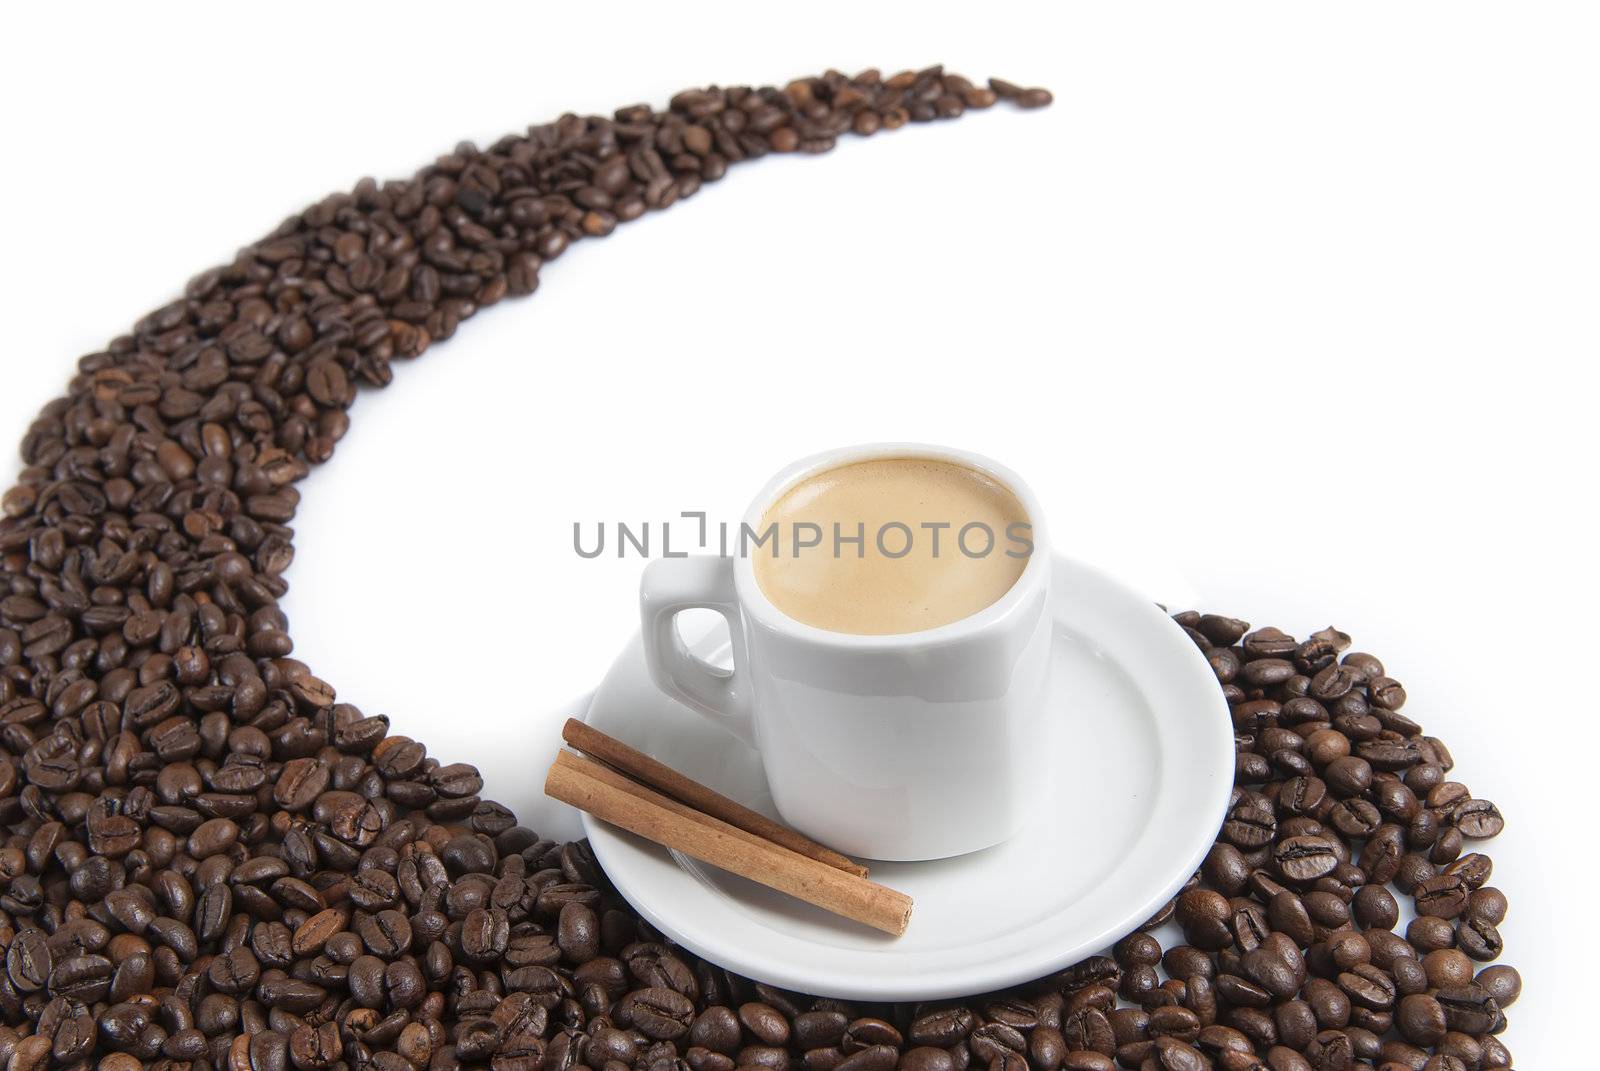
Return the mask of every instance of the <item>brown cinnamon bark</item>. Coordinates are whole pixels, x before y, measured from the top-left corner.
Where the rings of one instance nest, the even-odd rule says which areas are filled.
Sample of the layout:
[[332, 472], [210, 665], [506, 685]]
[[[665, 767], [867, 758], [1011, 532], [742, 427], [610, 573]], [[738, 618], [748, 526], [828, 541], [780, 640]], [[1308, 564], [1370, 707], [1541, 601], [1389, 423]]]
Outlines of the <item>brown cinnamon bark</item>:
[[869, 870], [845, 856], [814, 841], [795, 830], [772, 820], [705, 786], [607, 734], [576, 719], [568, 719], [563, 730], [563, 739], [575, 748], [627, 774], [660, 792], [718, 819], [799, 854], [860, 877], [867, 877]]
[[897, 936], [904, 934], [914, 905], [908, 896], [795, 852], [662, 796], [646, 786], [619, 786], [616, 775], [597, 774], [585, 760], [559, 756], [550, 768], [545, 787], [546, 794], [635, 834], [833, 913]]

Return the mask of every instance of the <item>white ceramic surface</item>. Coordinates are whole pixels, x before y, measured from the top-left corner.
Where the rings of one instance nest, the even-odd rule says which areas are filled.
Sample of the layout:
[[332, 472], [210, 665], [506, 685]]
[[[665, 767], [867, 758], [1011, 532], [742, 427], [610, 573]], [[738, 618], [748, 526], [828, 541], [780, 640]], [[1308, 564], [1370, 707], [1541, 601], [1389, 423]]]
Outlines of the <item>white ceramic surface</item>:
[[[1028, 824], [1015, 838], [984, 851], [936, 862], [874, 864], [873, 878], [912, 895], [916, 907], [908, 932], [898, 940], [868, 930], [583, 816], [585, 830], [602, 865], [623, 895], [660, 930], [692, 951], [743, 975], [803, 992], [854, 999], [916, 1000], [978, 993], [1038, 977], [1103, 949], [1153, 914], [1198, 866], [1221, 821], [1234, 771], [1231, 723], [1216, 680], [1196, 648], [1155, 604], [1087, 566], [1053, 558], [1054, 690], [1049, 706], [1060, 739], [1036, 757], [1051, 775]], [[757, 753], [659, 691], [649, 678], [637, 640], [624, 650], [592, 698], [587, 721], [754, 808], [775, 814]], [[727, 640], [708, 637], [690, 647], [713, 663], [727, 657]]]
[[[1019, 498], [1031, 524], [1032, 552], [1015, 584], [995, 602], [964, 619], [924, 631], [887, 635], [857, 635], [824, 630], [790, 618], [768, 600], [753, 575], [754, 549], [724, 557], [659, 558], [650, 563], [641, 579], [640, 598], [645, 661], [661, 689], [758, 751], [774, 806], [789, 825], [847, 854], [882, 860], [935, 860], [991, 847], [1012, 837], [1029, 818], [1029, 802], [1040, 794], [1038, 753], [1051, 747], [1053, 723], [1048, 719], [1051, 648], [1049, 541], [1038, 502], [1016, 474], [987, 458], [962, 450], [916, 443], [875, 443], [828, 451], [796, 462], [775, 476], [751, 503], [743, 523], [756, 533], [770, 504], [799, 482], [830, 469], [877, 458], [928, 458], [964, 466], [997, 479]], [[678, 612], [699, 606], [724, 615], [731, 631], [731, 672], [712, 671], [686, 650], [673, 625]], [[1009, 545], [1001, 532], [992, 552], [1005, 553]], [[965, 518], [947, 518], [959, 530]]]

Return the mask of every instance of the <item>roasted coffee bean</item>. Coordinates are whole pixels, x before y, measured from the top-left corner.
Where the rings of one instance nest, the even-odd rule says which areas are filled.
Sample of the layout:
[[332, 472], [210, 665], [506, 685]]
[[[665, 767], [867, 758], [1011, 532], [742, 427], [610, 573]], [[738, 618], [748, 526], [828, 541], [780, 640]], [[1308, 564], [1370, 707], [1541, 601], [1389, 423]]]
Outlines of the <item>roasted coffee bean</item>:
[[24, 994], [42, 989], [48, 982], [53, 966], [53, 959], [45, 934], [37, 929], [28, 928], [20, 930], [12, 940], [6, 956], [7, 975], [17, 991]]
[[498, 908], [485, 909], [480, 907], [470, 911], [462, 923], [459, 939], [462, 961], [479, 966], [492, 964], [504, 954], [508, 945], [510, 933], [510, 921], [506, 912]]
[[1114, 1071], [1116, 1064], [1111, 1057], [1098, 1052], [1080, 1050], [1070, 1052], [1063, 1058], [1062, 1065], [1063, 1071]]
[[1252, 659], [1281, 658], [1292, 654], [1300, 644], [1293, 637], [1274, 627], [1268, 626], [1245, 635], [1241, 640], [1247, 656]]
[[[1305, 970], [1296, 949], [1292, 958], [1264, 945], [1248, 952], [1241, 958], [1240, 967], [1245, 977], [1256, 987], [1277, 999], [1285, 999], [1293, 996], [1299, 989], [1305, 978]], [[1250, 1004], [1256, 999], [1252, 996], [1249, 1000], [1236, 1002]], [[1244, 992], [1239, 986], [1233, 986], [1235, 992]]]
[[1469, 890], [1476, 890], [1486, 884], [1492, 874], [1493, 865], [1489, 857], [1480, 853], [1469, 853], [1449, 863], [1444, 869], [1444, 873], [1460, 878]]
[[1346, 993], [1354, 1004], [1370, 1010], [1379, 1011], [1391, 1008], [1397, 997], [1397, 988], [1393, 979], [1387, 972], [1372, 964], [1363, 962], [1354, 964], [1338, 975], [1336, 982]]
[[1326, 1027], [1342, 1027], [1349, 1024], [1352, 1007], [1348, 995], [1334, 984], [1320, 977], [1313, 977], [1303, 989], [1303, 998], [1312, 1011], [1319, 1025]]
[[330, 938], [344, 929], [348, 917], [346, 912], [337, 908], [328, 908], [313, 915], [300, 924], [293, 932], [292, 949], [297, 956], [313, 956], [322, 950]]
[[1331, 873], [1340, 862], [1333, 845], [1323, 837], [1314, 835], [1285, 837], [1274, 847], [1272, 857], [1276, 873], [1284, 879], [1297, 884], [1308, 884]]
[[1458, 875], [1442, 874], [1425, 880], [1416, 886], [1413, 896], [1418, 914], [1443, 919], [1453, 919], [1465, 912], [1470, 893], [1466, 885]]
[[[956, 1059], [948, 1050], [926, 1046], [918, 1046], [908, 1050], [900, 1056], [898, 1067], [903, 1071], [957, 1071]], [[1056, 1057], [1053, 1063], [1049, 1062], [1054, 1055], [1053, 1051], [1037, 1063], [1040, 1071], [1057, 1071], [1060, 1066], [1060, 1058]]]
[[1464, 836], [1477, 839], [1491, 838], [1499, 834], [1504, 828], [1504, 819], [1493, 803], [1485, 800], [1469, 799], [1453, 808], [1452, 815], [1455, 826]]
[[[1351, 666], [1339, 664], [1330, 664], [1318, 671], [1311, 681], [1311, 696], [1326, 703], [1344, 696], [1359, 684], [1363, 683], [1362, 675]], [[1331, 657], [1332, 653], [1330, 648], [1327, 655]]]
[[1330, 761], [1323, 769], [1322, 776], [1329, 788], [1340, 797], [1362, 797], [1370, 788], [1372, 783], [1372, 765], [1359, 755], [1345, 754]]
[[1223, 836], [1229, 843], [1246, 852], [1253, 851], [1270, 845], [1277, 834], [1277, 822], [1273, 807], [1263, 799], [1247, 797], [1242, 799], [1231, 808], [1223, 827]]
[[1417, 916], [1407, 927], [1405, 939], [1419, 954], [1426, 955], [1432, 951], [1450, 948], [1454, 942], [1455, 930], [1450, 920], [1431, 916]]
[[[850, 1021], [843, 1012], [832, 1010], [812, 1010], [796, 1016], [793, 1021], [792, 1036], [801, 1049], [808, 1050], [837, 1046], [842, 1039]], [[913, 1028], [913, 1041], [915, 1044], [915, 1022]]]
[[104, 956], [84, 954], [62, 960], [51, 970], [48, 981], [48, 990], [55, 996], [68, 998], [81, 1004], [91, 1004], [104, 998], [109, 991], [114, 968], [112, 962]]
[[[1403, 996], [1424, 991], [1428, 986], [1425, 970], [1420, 961], [1413, 955], [1408, 954], [1403, 956], [1382, 957], [1384, 961], [1377, 964], [1388, 971], [1394, 980], [1397, 995]], [[1375, 955], [1374, 963], [1378, 962], [1379, 957]]]
[[1436, 1045], [1449, 1029], [1443, 1005], [1433, 996], [1425, 994], [1413, 994], [1401, 999], [1395, 1025], [1403, 1037], [1414, 1045], [1429, 1047]]
[[371, 953], [386, 959], [392, 958], [409, 949], [413, 939], [413, 931], [410, 921], [405, 914], [391, 908], [363, 918], [356, 925], [356, 932]]
[[[976, 1028], [968, 1040], [968, 1045], [975, 1059], [986, 1064], [1006, 1053], [1025, 1053], [1027, 1048], [1026, 1038], [1021, 1031], [1004, 1023], [990, 1022]], [[1099, 1023], [1106, 1023], [1102, 1012], [1092, 1009], [1083, 1009], [1084, 1013], [1099, 1016]], [[1080, 1047], [1096, 1047], [1091, 1044]]]
[[693, 1003], [677, 991], [662, 987], [649, 987], [628, 993], [619, 1008], [633, 1026], [652, 1039], [661, 1040], [672, 1040], [684, 1035], [692, 1024], [695, 1015]]
[[[1391, 879], [1399, 890], [1408, 894], [1414, 893], [1421, 883], [1437, 875], [1438, 869], [1424, 857], [1414, 852], [1407, 852], [1393, 865]], [[1377, 874], [1371, 868], [1363, 867], [1370, 874]], [[1372, 880], [1381, 880], [1375, 876]]]
[[1494, 998], [1487, 989], [1475, 984], [1465, 986], [1442, 989], [1435, 995], [1443, 1009], [1448, 1026], [1452, 1030], [1475, 1035], [1487, 1033], [1495, 1029], [1500, 1023], [1500, 1009]]
[[1498, 1036], [1489, 1036], [1478, 1040], [1482, 1053], [1481, 1060], [1482, 1066], [1489, 1069], [1504, 1068], [1509, 1068], [1513, 1066], [1512, 1055]]
[[1463, 839], [1458, 828], [1445, 827], [1437, 833], [1428, 849], [1427, 856], [1430, 862], [1437, 864], [1448, 864], [1459, 857], [1462, 849]]
[[1150, 1002], [1164, 999], [1160, 994], [1161, 979], [1152, 967], [1140, 965], [1123, 972], [1117, 991], [1123, 999], [1142, 1005]]
[[558, 935], [557, 942], [563, 956], [570, 963], [581, 964], [589, 961], [599, 954], [601, 942], [600, 922], [592, 908], [585, 904], [574, 901], [564, 905], [559, 913], [557, 927]]
[[[899, 1059], [899, 1053], [895, 1048], [885, 1045], [877, 1045], [862, 1049], [843, 1058], [835, 1067], [836, 1071], [891, 1071], [896, 1065]], [[1012, 1067], [1006, 1071], [1018, 1071]]]
[[1225, 896], [1212, 890], [1192, 889], [1178, 897], [1176, 918], [1190, 944], [1203, 949], [1214, 950], [1225, 947], [1234, 937], [1227, 926], [1233, 910]]
[[[1019, 997], [1008, 997], [1004, 996], [990, 1000], [984, 1005], [983, 1014], [987, 1020], [1004, 1024], [1025, 1032], [1032, 1030], [1039, 1024], [1039, 1010], [1033, 1002]], [[893, 1036], [898, 1038], [897, 1031]]]
[[1069, 1051], [1091, 1050], [1109, 1056], [1115, 1053], [1117, 1041], [1111, 1021], [1106, 1012], [1097, 1007], [1085, 1007], [1076, 1010], [1063, 1018], [1061, 1031]]
[[[1162, 950], [1158, 940], [1146, 933], [1136, 931], [1116, 944], [1113, 949], [1113, 955], [1118, 964], [1125, 969], [1139, 965], [1155, 966], [1161, 962]], [[1218, 848], [1229, 848], [1225, 845], [1218, 845], [1213, 848], [1213, 856]]]
[[757, 1001], [744, 1004], [738, 1010], [738, 1020], [752, 1036], [765, 1045], [780, 1047], [787, 1043], [791, 1032], [790, 1025], [781, 1012], [769, 1004]]
[[1199, 1018], [1194, 1012], [1182, 1007], [1170, 1006], [1153, 1009], [1150, 1014], [1149, 1032], [1152, 1037], [1171, 1037], [1188, 1042], [1194, 1042], [1199, 1036], [1202, 1025]]
[[240, 946], [212, 959], [206, 974], [211, 984], [218, 992], [232, 996], [241, 996], [249, 993], [260, 979], [262, 970], [254, 954], [248, 947]]
[[1294, 665], [1289, 659], [1266, 657], [1247, 662], [1240, 671], [1240, 677], [1254, 687], [1265, 687], [1282, 684], [1297, 673]]
[[1481, 962], [1494, 960], [1500, 955], [1503, 948], [1501, 937], [1496, 927], [1485, 920], [1469, 918], [1461, 921], [1456, 930], [1456, 945], [1467, 955], [1473, 959]]
[[1392, 929], [1399, 920], [1399, 903], [1386, 887], [1379, 885], [1364, 885], [1356, 893], [1351, 904], [1353, 917], [1364, 928]]
[[965, 1040], [977, 1024], [976, 1017], [970, 1009], [960, 1006], [953, 1006], [928, 1013], [912, 1021], [908, 1029], [907, 1038], [914, 1045], [948, 1048]]
[[1401, 960], [1416, 960], [1421, 953], [1400, 936], [1390, 931], [1373, 929], [1364, 933], [1372, 953], [1372, 962], [1386, 969], [1394, 970]]
[[1249, 630], [1249, 623], [1238, 619], [1212, 614], [1203, 614], [1198, 616], [1194, 626], [1208, 641], [1220, 647], [1226, 648], [1237, 644]]
[[1520, 975], [1515, 968], [1509, 965], [1498, 964], [1485, 968], [1476, 975], [1475, 984], [1487, 992], [1501, 1009], [1512, 1005], [1520, 995], [1522, 983]]

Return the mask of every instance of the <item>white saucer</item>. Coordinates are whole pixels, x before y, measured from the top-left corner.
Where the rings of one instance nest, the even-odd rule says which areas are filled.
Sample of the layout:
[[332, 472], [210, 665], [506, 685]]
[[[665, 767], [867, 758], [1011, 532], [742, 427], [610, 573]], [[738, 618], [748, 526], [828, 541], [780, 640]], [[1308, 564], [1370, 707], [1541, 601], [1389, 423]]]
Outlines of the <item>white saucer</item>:
[[[908, 931], [896, 940], [643, 840], [584, 814], [583, 823], [598, 859], [622, 895], [661, 932], [698, 955], [747, 977], [809, 994], [878, 1001], [918, 1000], [982, 993], [1045, 975], [1106, 948], [1154, 914], [1198, 867], [1221, 825], [1234, 768], [1231, 721], [1216, 678], [1196, 647], [1156, 605], [1088, 566], [1057, 557], [1054, 562], [1055, 704], [1061, 715], [1055, 748], [1038, 757], [1059, 772], [1029, 827], [1008, 843], [967, 856], [927, 863], [873, 864], [872, 879], [910, 894], [916, 906]], [[587, 722], [757, 810], [776, 817], [757, 755], [721, 729], [657, 691], [649, 679], [637, 639], [622, 653], [590, 701]], [[725, 632], [690, 644], [695, 653], [713, 662], [727, 659]]]

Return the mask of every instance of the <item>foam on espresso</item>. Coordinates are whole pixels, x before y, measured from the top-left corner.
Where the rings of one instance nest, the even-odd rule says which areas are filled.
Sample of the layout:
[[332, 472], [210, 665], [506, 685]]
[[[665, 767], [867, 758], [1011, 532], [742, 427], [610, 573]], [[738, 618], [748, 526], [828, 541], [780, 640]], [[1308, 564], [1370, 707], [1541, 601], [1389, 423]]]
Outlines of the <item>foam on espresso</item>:
[[836, 632], [871, 635], [917, 632], [958, 621], [994, 603], [1012, 587], [1026, 565], [1031, 539], [1027, 513], [1013, 492], [990, 476], [960, 464], [923, 458], [888, 458], [849, 464], [813, 475], [790, 488], [765, 511], [758, 532], [775, 529], [775, 542], [747, 548], [760, 589], [777, 608], [801, 622]]

